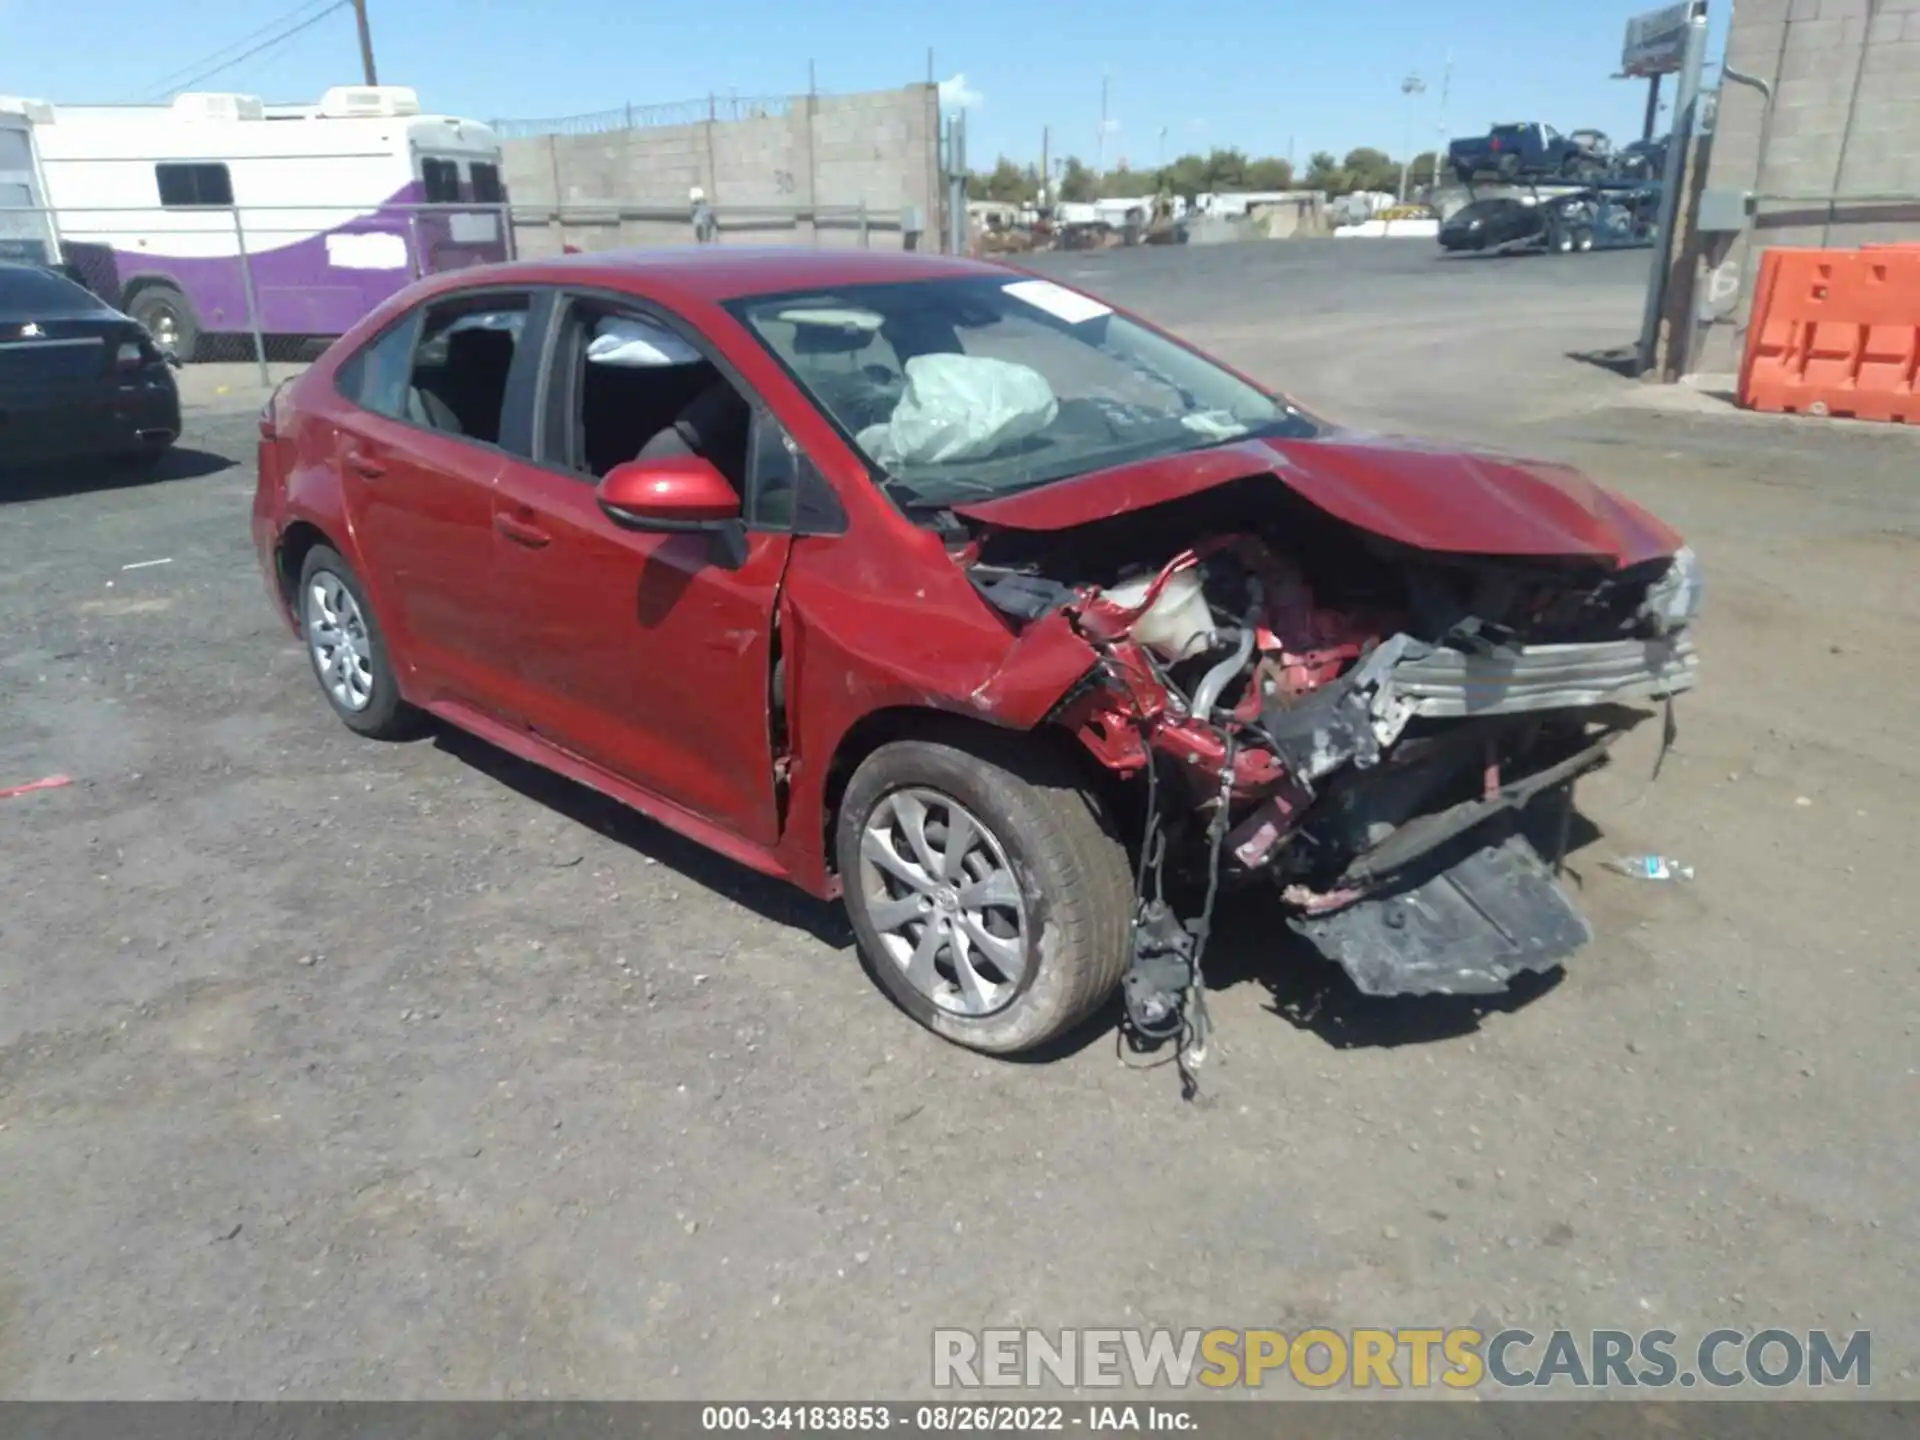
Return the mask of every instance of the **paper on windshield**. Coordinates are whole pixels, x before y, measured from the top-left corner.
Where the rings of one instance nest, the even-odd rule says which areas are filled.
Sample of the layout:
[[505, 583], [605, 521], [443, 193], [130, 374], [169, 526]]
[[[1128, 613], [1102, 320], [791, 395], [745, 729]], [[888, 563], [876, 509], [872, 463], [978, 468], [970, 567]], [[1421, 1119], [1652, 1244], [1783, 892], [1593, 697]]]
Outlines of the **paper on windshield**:
[[1049, 281], [1034, 279], [1013, 282], [1002, 287], [1005, 293], [1059, 319], [1068, 324], [1078, 324], [1111, 314], [1112, 308], [1098, 301]]

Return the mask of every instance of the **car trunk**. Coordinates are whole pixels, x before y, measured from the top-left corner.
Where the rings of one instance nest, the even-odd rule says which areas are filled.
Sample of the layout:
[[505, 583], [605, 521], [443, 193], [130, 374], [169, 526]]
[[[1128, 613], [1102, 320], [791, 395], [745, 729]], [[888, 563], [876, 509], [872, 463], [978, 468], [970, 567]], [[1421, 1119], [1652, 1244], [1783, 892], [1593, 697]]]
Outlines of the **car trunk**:
[[[0, 456], [21, 459], [37, 454], [60, 454], [85, 445], [114, 414], [123, 372], [163, 363], [136, 322], [111, 311], [66, 315], [37, 315], [31, 312], [0, 312]], [[123, 346], [141, 357], [123, 368]]]

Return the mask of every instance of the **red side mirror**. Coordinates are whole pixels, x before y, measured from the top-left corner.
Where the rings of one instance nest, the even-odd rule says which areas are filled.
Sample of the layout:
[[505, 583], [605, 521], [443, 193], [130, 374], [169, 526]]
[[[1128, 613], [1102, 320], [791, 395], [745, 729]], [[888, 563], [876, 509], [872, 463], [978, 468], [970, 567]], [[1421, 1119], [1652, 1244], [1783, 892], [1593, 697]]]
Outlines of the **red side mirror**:
[[633, 461], [615, 467], [600, 482], [597, 494], [601, 509], [617, 523], [638, 530], [679, 531], [711, 529], [741, 517], [741, 504], [737, 492], [711, 462], [696, 455], [663, 459]]

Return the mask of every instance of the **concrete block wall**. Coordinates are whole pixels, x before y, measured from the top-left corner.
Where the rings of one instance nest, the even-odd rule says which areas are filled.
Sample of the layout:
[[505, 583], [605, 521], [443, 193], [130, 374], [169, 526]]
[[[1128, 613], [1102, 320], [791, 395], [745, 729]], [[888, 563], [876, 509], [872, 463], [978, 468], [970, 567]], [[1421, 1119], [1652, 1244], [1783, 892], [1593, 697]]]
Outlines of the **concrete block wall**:
[[1721, 86], [1707, 185], [1748, 190], [1760, 197], [1748, 235], [1717, 242], [1705, 255], [1697, 296], [1693, 370], [1722, 373], [1738, 368], [1751, 301], [1751, 282], [1761, 249], [1773, 246], [1833, 246], [1920, 239], [1920, 0], [1735, 0], [1724, 63], [1773, 87], [1771, 114], [1759, 91], [1729, 81]]
[[687, 198], [692, 187], [703, 188], [721, 224], [721, 243], [859, 245], [861, 232], [851, 219], [816, 225], [806, 218], [813, 208], [866, 205], [875, 223], [867, 230], [870, 245], [899, 247], [902, 208], [918, 206], [925, 229], [922, 245], [937, 249], [941, 195], [938, 100], [935, 87], [923, 84], [880, 93], [793, 97], [783, 113], [743, 120], [635, 128], [590, 135], [551, 135], [505, 141], [503, 171], [512, 201], [524, 214], [515, 232], [522, 255], [556, 254], [565, 243], [585, 250], [694, 243]]

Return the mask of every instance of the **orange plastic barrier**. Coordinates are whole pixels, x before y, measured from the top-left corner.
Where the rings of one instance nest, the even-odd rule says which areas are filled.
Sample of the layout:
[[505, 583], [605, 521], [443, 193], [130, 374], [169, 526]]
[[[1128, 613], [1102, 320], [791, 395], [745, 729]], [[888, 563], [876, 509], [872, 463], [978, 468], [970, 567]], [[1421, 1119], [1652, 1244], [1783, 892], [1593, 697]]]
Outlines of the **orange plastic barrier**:
[[1920, 371], [1920, 246], [1887, 246], [1860, 250], [1770, 249], [1762, 254], [1737, 395], [1741, 406], [1761, 411], [1845, 417], [1920, 425], [1920, 395], [1916, 395], [1916, 371]]

